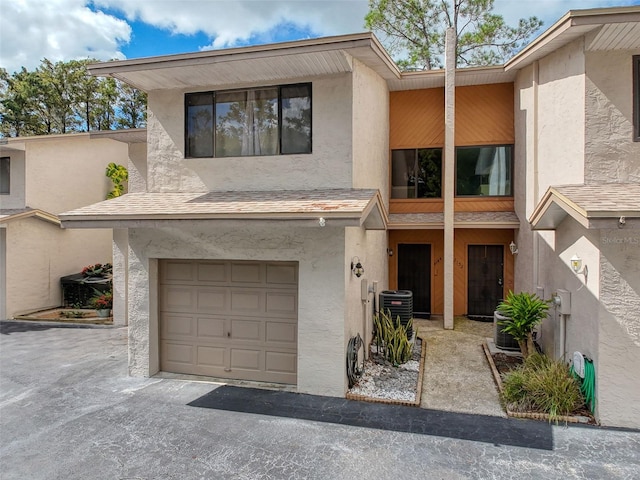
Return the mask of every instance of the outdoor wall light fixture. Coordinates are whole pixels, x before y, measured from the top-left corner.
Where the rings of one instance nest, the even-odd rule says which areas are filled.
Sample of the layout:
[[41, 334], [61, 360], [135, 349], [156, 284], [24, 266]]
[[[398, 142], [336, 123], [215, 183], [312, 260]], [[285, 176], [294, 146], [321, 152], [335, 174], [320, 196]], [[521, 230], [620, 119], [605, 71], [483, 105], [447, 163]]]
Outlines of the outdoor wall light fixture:
[[576, 275], [582, 274], [585, 278], [585, 283], [587, 282], [588, 274], [588, 269], [586, 265], [583, 266], [582, 260], [576, 253], [570, 260], [571, 267]]
[[320, 227], [324, 227], [326, 225], [326, 221], [324, 217], [320, 217], [318, 222]]
[[364, 274], [364, 269], [359, 257], [355, 256], [352, 258], [351, 265], [351, 269], [354, 275], [359, 278], [360, 277]]
[[518, 254], [518, 250], [517, 246], [513, 240], [512, 240], [510, 244], [509, 243], [509, 248], [512, 255]]

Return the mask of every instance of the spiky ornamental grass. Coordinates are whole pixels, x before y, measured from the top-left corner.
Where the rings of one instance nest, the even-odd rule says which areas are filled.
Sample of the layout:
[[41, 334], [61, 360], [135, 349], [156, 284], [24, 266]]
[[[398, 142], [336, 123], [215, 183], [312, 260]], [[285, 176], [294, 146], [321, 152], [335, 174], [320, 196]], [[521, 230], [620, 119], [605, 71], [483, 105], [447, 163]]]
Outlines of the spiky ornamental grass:
[[399, 315], [395, 320], [391, 317], [390, 310], [386, 312], [382, 311], [374, 316], [374, 323], [375, 331], [373, 340], [377, 347], [379, 353], [387, 360], [395, 366], [405, 363], [412, 357], [413, 344], [409, 340], [407, 333], [412, 327], [412, 318], [408, 321], [407, 325], [402, 325]]
[[570, 372], [569, 366], [561, 361], [554, 361], [544, 355], [536, 353], [526, 358], [524, 364], [506, 374], [503, 380], [502, 400], [510, 410], [522, 412], [531, 411], [549, 414], [551, 420], [555, 420], [564, 415], [569, 415], [584, 406], [584, 399], [580, 391], [580, 386]]

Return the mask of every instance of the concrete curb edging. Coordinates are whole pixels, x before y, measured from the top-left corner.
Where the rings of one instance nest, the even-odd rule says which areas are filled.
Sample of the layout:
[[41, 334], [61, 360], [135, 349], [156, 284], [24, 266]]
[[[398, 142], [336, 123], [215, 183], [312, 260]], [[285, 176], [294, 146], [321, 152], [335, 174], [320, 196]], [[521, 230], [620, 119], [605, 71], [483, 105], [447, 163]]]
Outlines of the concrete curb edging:
[[[569, 423], [576, 423], [587, 424], [591, 421], [588, 417], [578, 416], [559, 416], [552, 419], [550, 415], [545, 413], [529, 412], [515, 412], [503, 406], [508, 417], [519, 418], [541, 420]], [[482, 344], [485, 355], [489, 364], [496, 384], [501, 396], [503, 392], [503, 386], [501, 377], [494, 362], [486, 342]]]
[[416, 399], [412, 402], [400, 400], [386, 399], [377, 398], [360, 395], [347, 392], [345, 398], [351, 400], [364, 401], [372, 403], [379, 403], [391, 405], [399, 405], [415, 407], [419, 407], [421, 402], [421, 396], [424, 373], [426, 350], [426, 340], [417, 334], [415, 335], [421, 339], [421, 345], [420, 364], [418, 374], [418, 380], [416, 390]]

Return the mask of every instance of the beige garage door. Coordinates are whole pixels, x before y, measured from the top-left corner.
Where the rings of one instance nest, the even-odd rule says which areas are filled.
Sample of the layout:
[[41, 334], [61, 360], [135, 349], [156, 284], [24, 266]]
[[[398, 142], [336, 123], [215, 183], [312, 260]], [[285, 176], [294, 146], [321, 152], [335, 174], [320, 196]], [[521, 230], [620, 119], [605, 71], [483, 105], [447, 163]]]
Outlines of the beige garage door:
[[297, 384], [297, 307], [298, 267], [296, 262], [264, 262], [165, 260], [160, 262], [159, 308], [160, 334], [160, 363], [162, 371], [229, 378], [293, 384]]

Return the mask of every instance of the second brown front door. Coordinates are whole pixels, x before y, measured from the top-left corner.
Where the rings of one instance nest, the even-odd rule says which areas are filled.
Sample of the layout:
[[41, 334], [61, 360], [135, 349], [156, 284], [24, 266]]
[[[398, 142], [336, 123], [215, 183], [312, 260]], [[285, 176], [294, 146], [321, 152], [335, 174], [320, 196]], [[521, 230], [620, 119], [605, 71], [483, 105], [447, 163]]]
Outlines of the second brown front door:
[[502, 245], [468, 245], [467, 315], [471, 318], [491, 320], [493, 315], [499, 301], [503, 296], [504, 274], [504, 250]]
[[413, 292], [413, 309], [415, 318], [429, 318], [431, 311], [431, 245], [427, 244], [398, 244], [398, 290], [409, 290]]

